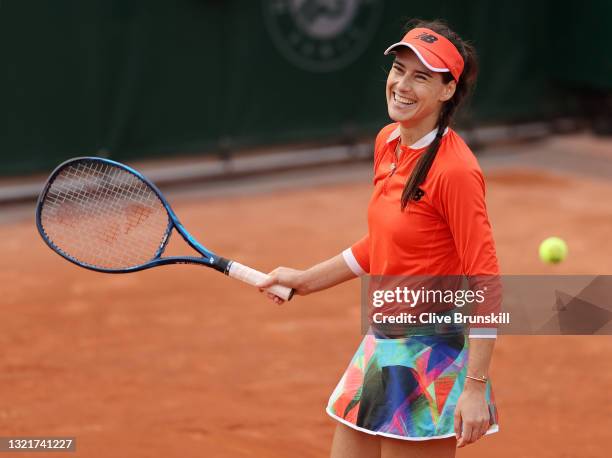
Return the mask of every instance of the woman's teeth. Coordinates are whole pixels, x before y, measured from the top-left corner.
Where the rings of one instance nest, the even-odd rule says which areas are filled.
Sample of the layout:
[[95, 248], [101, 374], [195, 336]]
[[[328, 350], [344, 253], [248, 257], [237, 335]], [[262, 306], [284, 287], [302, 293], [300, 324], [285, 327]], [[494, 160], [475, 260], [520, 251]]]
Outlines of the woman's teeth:
[[405, 98], [401, 96], [396, 93], [394, 93], [394, 100], [399, 103], [406, 105], [412, 105], [416, 103], [416, 101]]

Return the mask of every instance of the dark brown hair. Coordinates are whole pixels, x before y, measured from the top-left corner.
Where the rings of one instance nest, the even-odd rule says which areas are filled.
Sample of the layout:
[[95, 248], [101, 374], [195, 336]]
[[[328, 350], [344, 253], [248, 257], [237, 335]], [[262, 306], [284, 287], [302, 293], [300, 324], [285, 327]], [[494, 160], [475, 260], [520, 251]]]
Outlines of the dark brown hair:
[[[404, 33], [414, 28], [427, 28], [447, 38], [458, 50], [464, 61], [464, 68], [457, 84], [455, 93], [452, 98], [443, 104], [438, 118], [437, 131], [435, 138], [426, 151], [419, 159], [403, 190], [401, 198], [401, 207], [403, 211], [411, 200], [419, 194], [419, 187], [425, 180], [438, 151], [445, 130], [452, 121], [454, 115], [459, 107], [471, 93], [477, 77], [478, 65], [475, 49], [467, 42], [463, 40], [441, 20], [427, 21], [416, 19], [407, 22]], [[449, 71], [441, 74], [445, 84], [450, 82], [453, 78]]]

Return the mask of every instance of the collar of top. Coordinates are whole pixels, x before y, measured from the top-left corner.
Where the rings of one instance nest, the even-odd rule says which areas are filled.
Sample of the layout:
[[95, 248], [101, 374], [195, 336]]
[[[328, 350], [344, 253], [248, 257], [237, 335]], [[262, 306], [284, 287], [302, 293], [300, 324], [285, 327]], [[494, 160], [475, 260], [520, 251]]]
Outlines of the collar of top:
[[416, 55], [426, 68], [434, 72], [450, 72], [457, 83], [464, 67], [464, 61], [461, 55], [457, 49], [448, 39], [437, 33], [427, 28], [414, 28], [405, 35], [400, 42], [394, 44], [387, 48], [384, 54], [387, 55], [393, 52], [398, 47], [402, 46], [410, 48]]
[[[439, 129], [437, 127], [411, 145], [406, 148], [414, 150], [425, 148], [431, 144], [435, 138]], [[401, 133], [401, 129], [399, 124], [389, 135], [387, 139], [387, 143], [391, 143], [396, 140], [400, 139]], [[443, 136], [447, 134], [449, 129], [447, 126], [443, 132]]]

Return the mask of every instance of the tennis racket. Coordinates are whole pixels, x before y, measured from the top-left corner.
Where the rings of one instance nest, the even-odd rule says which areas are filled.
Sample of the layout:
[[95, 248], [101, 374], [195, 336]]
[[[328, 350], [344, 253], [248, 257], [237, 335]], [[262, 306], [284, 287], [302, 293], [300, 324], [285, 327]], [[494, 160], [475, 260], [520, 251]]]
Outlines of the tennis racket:
[[[128, 273], [168, 264], [194, 264], [210, 267], [229, 276], [254, 286], [269, 277], [265, 274], [229, 259], [217, 255], [199, 243], [183, 226], [158, 188], [139, 172], [125, 165], [108, 159], [93, 157], [81, 157], [68, 160], [57, 167], [50, 176], [38, 200], [36, 211], [36, 222], [39, 233], [50, 248], [69, 261], [87, 269], [108, 273]], [[189, 246], [197, 252], [198, 256], [162, 256], [174, 230], [179, 233]], [[274, 284], [268, 291], [285, 300], [291, 300], [293, 289]]]

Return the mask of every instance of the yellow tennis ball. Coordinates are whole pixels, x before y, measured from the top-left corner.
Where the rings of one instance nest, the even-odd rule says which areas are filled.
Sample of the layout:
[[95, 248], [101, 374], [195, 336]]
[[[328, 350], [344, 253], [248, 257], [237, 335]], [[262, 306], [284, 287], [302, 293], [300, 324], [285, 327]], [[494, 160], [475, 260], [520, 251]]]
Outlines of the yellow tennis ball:
[[541, 242], [539, 249], [539, 257], [543, 262], [551, 264], [556, 264], [564, 260], [568, 253], [568, 247], [564, 240], [558, 237], [550, 237]]

